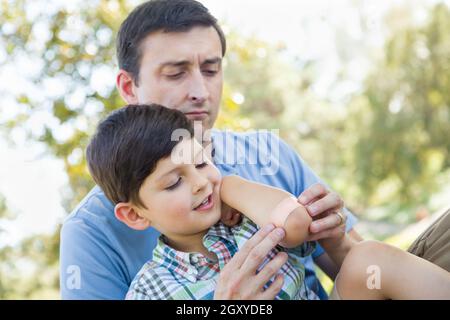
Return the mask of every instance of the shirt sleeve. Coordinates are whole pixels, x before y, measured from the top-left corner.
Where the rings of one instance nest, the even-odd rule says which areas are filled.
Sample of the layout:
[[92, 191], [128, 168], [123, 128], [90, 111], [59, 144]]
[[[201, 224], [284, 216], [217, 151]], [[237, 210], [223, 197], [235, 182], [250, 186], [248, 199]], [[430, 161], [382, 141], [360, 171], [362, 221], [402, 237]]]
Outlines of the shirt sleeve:
[[[128, 288], [127, 282], [122, 272], [117, 268], [118, 262], [113, 260], [118, 259], [112, 250], [108, 251], [108, 245], [101, 242], [105, 240], [98, 236], [100, 230], [96, 230], [91, 226], [79, 219], [70, 219], [65, 222], [61, 230], [60, 257], [60, 286], [61, 298], [70, 300], [89, 299], [124, 299]], [[111, 266], [107, 268], [104, 266]]]
[[306, 257], [313, 254], [315, 252], [316, 246], [319, 244], [315, 241], [310, 241], [312, 242], [305, 242], [298, 246], [293, 248], [288, 248], [287, 251], [292, 252], [298, 256], [301, 257]]
[[[295, 178], [294, 185], [295, 195], [298, 196], [306, 189], [310, 186], [316, 183], [320, 183], [330, 187], [322, 181], [301, 157], [295, 150], [280, 138], [280, 154], [284, 155], [288, 158], [289, 164], [293, 173]], [[350, 231], [357, 222], [358, 220], [351, 211], [346, 208], [342, 209], [346, 215], [347, 219], [346, 224], [346, 232]], [[315, 250], [312, 253], [312, 258], [314, 259], [318, 257], [324, 253], [324, 249], [317, 243]]]

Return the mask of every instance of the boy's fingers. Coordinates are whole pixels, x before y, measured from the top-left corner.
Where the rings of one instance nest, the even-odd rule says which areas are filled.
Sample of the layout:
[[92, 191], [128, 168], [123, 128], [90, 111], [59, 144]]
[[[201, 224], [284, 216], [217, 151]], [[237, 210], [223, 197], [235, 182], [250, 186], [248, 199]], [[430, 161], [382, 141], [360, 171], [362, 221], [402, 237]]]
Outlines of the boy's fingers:
[[233, 217], [233, 221], [232, 219], [233, 225], [234, 225], [238, 223], [241, 218], [241, 214], [239, 213], [235, 213]]
[[232, 211], [230, 210], [225, 210], [224, 214], [223, 215], [224, 220], [228, 220], [227, 221], [231, 219], [232, 215]]

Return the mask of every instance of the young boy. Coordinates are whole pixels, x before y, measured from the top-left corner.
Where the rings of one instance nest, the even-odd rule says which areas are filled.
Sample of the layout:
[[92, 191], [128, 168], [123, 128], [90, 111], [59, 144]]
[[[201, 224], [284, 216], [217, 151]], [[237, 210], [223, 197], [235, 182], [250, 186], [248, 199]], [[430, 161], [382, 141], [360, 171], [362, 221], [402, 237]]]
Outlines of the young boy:
[[[127, 106], [114, 112], [100, 124], [87, 150], [88, 165], [93, 178], [115, 205], [115, 216], [134, 230], [144, 230], [151, 226], [162, 233], [153, 254], [153, 260], [145, 264], [130, 286], [126, 299], [212, 299], [220, 271], [249, 238], [258, 231], [257, 225], [245, 216], [237, 226], [229, 227], [220, 222], [222, 206], [221, 198], [233, 198], [233, 206], [261, 226], [272, 221], [284, 227], [294, 225], [300, 230], [308, 230], [309, 222], [301, 207], [289, 200], [280, 202], [281, 206], [271, 206], [266, 210], [248, 197], [248, 193], [235, 191], [245, 189], [250, 184], [235, 177], [224, 177], [231, 183], [222, 183], [222, 178], [200, 144], [194, 139], [192, 126], [182, 113], [156, 105]], [[354, 246], [343, 263], [332, 298], [408, 298], [421, 297], [450, 298], [450, 274], [426, 261], [385, 245], [372, 242], [366, 242]], [[281, 288], [276, 299], [314, 299], [318, 297], [304, 284], [304, 268], [299, 258], [311, 253], [314, 245], [308, 242], [301, 244], [306, 237], [301, 236], [296, 246], [291, 243], [276, 247], [272, 250], [261, 268], [275, 257], [283, 256], [286, 261], [275, 279], [268, 278], [266, 287], [275, 281]], [[376, 265], [383, 271], [383, 282], [378, 291], [368, 291], [365, 279], [367, 266]], [[276, 203], [281, 199], [288, 199], [277, 189], [256, 184], [253, 189], [263, 199], [274, 198]], [[178, 129], [187, 133], [182, 139], [174, 141], [173, 134]], [[406, 275], [414, 278], [416, 284], [402, 281]], [[291, 223], [305, 220], [303, 224]], [[407, 265], [409, 270], [402, 270]]]

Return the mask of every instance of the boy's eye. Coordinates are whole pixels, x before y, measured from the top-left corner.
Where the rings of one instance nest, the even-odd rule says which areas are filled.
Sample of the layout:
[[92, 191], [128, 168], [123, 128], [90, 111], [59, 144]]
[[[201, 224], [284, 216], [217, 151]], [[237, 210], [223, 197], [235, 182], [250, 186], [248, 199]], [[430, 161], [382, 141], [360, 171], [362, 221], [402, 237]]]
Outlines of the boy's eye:
[[207, 162], [203, 162], [201, 163], [196, 165], [196, 168], [199, 169], [206, 167], [208, 164]]
[[181, 182], [181, 177], [179, 177], [177, 181], [177, 182], [166, 188], [166, 190], [172, 190], [176, 188]]

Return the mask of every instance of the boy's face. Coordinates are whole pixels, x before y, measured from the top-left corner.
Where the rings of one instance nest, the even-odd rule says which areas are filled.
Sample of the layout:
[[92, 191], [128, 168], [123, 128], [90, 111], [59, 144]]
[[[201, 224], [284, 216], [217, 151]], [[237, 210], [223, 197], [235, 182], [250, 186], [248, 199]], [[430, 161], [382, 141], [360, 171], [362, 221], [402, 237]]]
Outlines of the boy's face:
[[[220, 189], [221, 177], [220, 173], [206, 155], [205, 151], [195, 139], [186, 139], [179, 142], [172, 152], [172, 156], [159, 161], [153, 173], [146, 178], [139, 191], [140, 198], [147, 208], [137, 208], [139, 215], [149, 220], [151, 225], [173, 241], [189, 236], [197, 235], [205, 232], [220, 219], [221, 213]], [[180, 158], [176, 156], [182, 154], [186, 156], [187, 152], [193, 155], [193, 161], [186, 161], [180, 164]]]
[[132, 81], [132, 89], [133, 93], [130, 97], [124, 96], [128, 103], [155, 103], [181, 111], [191, 120], [201, 121], [205, 129], [212, 128], [218, 114], [222, 91], [223, 80], [222, 73], [222, 48], [218, 32], [212, 27], [195, 27], [186, 32], [167, 32], [159, 31], [151, 33], [141, 42], [140, 47], [142, 54], [139, 73], [138, 86]]

